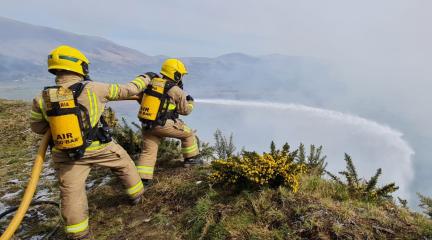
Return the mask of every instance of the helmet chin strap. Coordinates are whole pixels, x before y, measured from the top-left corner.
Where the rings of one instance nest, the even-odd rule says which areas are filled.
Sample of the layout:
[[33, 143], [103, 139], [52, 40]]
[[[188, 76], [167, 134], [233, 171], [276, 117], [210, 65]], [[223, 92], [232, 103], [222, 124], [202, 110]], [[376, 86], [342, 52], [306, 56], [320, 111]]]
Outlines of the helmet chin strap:
[[89, 75], [89, 67], [87, 63], [86, 62], [82, 62], [81, 65], [83, 70], [84, 76], [84, 81], [91, 81], [91, 79]]

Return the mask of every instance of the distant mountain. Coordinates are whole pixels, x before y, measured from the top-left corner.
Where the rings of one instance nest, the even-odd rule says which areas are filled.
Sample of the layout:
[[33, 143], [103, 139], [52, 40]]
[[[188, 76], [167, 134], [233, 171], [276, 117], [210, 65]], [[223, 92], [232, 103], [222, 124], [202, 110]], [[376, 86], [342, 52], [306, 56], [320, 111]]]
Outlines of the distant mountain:
[[[17, 98], [28, 98], [45, 85], [52, 84], [52, 76], [46, 70], [46, 57], [51, 50], [60, 44], [66, 44], [76, 47], [85, 53], [91, 61], [90, 69], [92, 78], [104, 81], [116, 81], [125, 82], [135, 75], [149, 71], [158, 71], [165, 56], [150, 56], [133, 49], [118, 45], [108, 40], [99, 37], [80, 35], [51, 28], [28, 24], [5, 18], [0, 17], [0, 82], [4, 84], [0, 88], [0, 97]], [[232, 53], [213, 58], [195, 57], [183, 58], [191, 74], [185, 78], [185, 87], [196, 97], [220, 97], [275, 100], [282, 99], [289, 101], [303, 100], [319, 103], [330, 95], [330, 91], [341, 86], [330, 79], [326, 65], [315, 59], [302, 57], [275, 55], [271, 55], [256, 57], [238, 53]], [[20, 92], [15, 95], [14, 90]]]
[[45, 71], [46, 57], [51, 50], [57, 46], [63, 44], [71, 45], [83, 51], [90, 59], [93, 72], [104, 75], [121, 73], [130, 69], [136, 70], [137, 67], [144, 64], [151, 64], [160, 61], [160, 57], [151, 57], [140, 52], [126, 47], [121, 46], [102, 38], [75, 34], [55, 29], [28, 24], [0, 17], [0, 81], [15, 80], [22, 80], [24, 76], [33, 75], [33, 77], [44, 77], [49, 76]]

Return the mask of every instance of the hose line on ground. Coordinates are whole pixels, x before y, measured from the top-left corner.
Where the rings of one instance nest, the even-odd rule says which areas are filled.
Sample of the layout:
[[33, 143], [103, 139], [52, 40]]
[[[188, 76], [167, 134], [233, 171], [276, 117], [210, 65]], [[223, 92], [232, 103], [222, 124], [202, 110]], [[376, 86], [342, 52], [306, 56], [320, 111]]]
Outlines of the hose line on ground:
[[9, 240], [13, 235], [21, 223], [22, 220], [30, 205], [35, 192], [42, 168], [49, 142], [51, 138], [51, 132], [52, 131], [48, 130], [43, 137], [39, 147], [35, 161], [32, 170], [31, 177], [24, 194], [20, 205], [17, 211], [4, 233], [1, 235], [0, 240]]
[[[31, 202], [30, 207], [33, 207], [43, 205], [51, 205], [57, 208], [58, 209], [60, 208], [60, 204], [54, 201], [37, 200]], [[61, 223], [61, 218], [57, 223], [55, 227], [49, 232], [44, 235], [41, 239], [49, 239], [57, 232], [59, 228]], [[0, 219], [2, 219], [4, 217], [8, 216], [8, 215], [17, 211], [19, 207], [17, 206], [15, 206], [8, 209], [2, 213], [0, 215]]]

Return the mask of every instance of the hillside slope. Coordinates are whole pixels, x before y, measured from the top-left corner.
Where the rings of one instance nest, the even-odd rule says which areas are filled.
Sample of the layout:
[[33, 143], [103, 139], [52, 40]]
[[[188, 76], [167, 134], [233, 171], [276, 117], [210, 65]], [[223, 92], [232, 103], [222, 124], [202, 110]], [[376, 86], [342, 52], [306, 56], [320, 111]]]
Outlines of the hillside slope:
[[[46, 71], [46, 57], [53, 48], [61, 44], [66, 44], [76, 47], [85, 53], [91, 62], [90, 69], [91, 77], [97, 80], [112, 82], [126, 82], [136, 75], [151, 71], [158, 72], [165, 56], [149, 56], [136, 50], [122, 46], [100, 37], [81, 35], [57, 29], [34, 25], [0, 17], [0, 81], [2, 85], [0, 89], [0, 97], [18, 99], [30, 99], [34, 94], [36, 89], [53, 84], [53, 76]], [[190, 74], [185, 78], [185, 84], [189, 92], [196, 97], [222, 97], [252, 99], [280, 99], [301, 101], [302, 100], [318, 103], [330, 98], [334, 95], [332, 91], [342, 88], [342, 84], [331, 79], [330, 72], [327, 65], [316, 58], [306, 57], [275, 55], [259, 56], [255, 57], [240, 53], [232, 53], [213, 58], [205, 57], [187, 57], [183, 58]]]
[[[314, 176], [305, 175], [301, 178], [299, 191], [294, 193], [284, 186], [274, 189], [266, 188], [256, 191], [251, 190], [233, 191], [211, 185], [207, 177], [212, 168], [206, 167], [186, 169], [175, 163], [168, 166], [161, 166], [157, 168], [155, 184], [146, 190], [143, 202], [136, 206], [130, 206], [119, 182], [110, 172], [102, 169], [95, 169], [87, 182], [89, 198], [91, 229], [96, 239], [432, 239], [432, 221], [419, 214], [397, 205], [391, 201], [377, 202], [368, 202], [347, 198], [345, 191], [337, 183]], [[28, 177], [31, 164], [39, 138], [28, 131], [28, 114], [29, 104], [24, 102], [0, 100], [0, 123], [6, 127], [1, 130], [0, 174], [1, 202], [5, 205], [17, 204]], [[37, 208], [24, 220], [24, 227], [17, 235], [26, 240], [31, 235], [42, 235], [57, 228], [59, 218], [55, 210], [48, 214], [46, 209]], [[46, 164], [37, 195], [46, 199], [58, 201], [58, 191], [52, 168]], [[53, 239], [64, 239], [64, 232], [60, 230], [54, 234]]]

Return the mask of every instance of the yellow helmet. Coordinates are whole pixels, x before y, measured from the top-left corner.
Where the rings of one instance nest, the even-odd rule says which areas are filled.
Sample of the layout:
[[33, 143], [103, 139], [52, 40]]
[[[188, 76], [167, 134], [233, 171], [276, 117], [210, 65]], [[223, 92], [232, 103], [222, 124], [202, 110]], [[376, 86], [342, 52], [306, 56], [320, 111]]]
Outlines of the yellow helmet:
[[178, 59], [167, 59], [162, 65], [160, 73], [165, 76], [175, 81], [177, 81], [181, 80], [182, 76], [188, 73], [186, 68], [182, 61]]
[[48, 71], [53, 74], [56, 74], [56, 70], [66, 70], [77, 73], [81, 75], [85, 76], [89, 73], [88, 68], [89, 61], [84, 54], [83, 54], [78, 50], [72, 47], [65, 45], [61, 45], [51, 51], [50, 55], [48, 55]]

